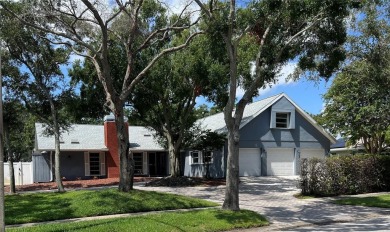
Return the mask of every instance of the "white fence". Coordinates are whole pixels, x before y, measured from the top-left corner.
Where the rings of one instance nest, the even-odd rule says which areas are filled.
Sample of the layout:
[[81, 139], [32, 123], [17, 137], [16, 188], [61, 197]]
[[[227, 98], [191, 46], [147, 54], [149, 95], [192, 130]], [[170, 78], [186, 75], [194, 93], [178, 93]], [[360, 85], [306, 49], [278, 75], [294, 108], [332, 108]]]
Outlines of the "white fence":
[[[21, 185], [32, 184], [33, 182], [33, 166], [32, 162], [18, 162], [14, 164], [15, 185]], [[4, 177], [5, 185], [9, 185], [10, 181], [9, 169], [9, 165], [8, 163], [4, 163]]]

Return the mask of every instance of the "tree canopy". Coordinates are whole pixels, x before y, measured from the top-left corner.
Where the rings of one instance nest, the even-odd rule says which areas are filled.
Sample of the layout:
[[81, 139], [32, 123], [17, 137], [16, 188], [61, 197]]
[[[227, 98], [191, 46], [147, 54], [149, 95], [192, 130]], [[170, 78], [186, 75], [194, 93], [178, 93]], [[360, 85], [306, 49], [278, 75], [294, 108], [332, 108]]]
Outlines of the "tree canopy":
[[[343, 45], [346, 39], [346, 31], [345, 18], [349, 16], [349, 10], [356, 5], [355, 1], [318, 0], [298, 1], [267, 0], [259, 1], [251, 1], [247, 5], [239, 7], [235, 0], [231, 0], [227, 2], [212, 0], [205, 4], [199, 0], [194, 0], [201, 8], [204, 15], [207, 35], [215, 41], [215, 49], [226, 49], [224, 53], [227, 61], [224, 72], [228, 79], [228, 92], [223, 94], [225, 98], [224, 107], [224, 117], [228, 132], [227, 182], [223, 209], [239, 210], [239, 200], [238, 191], [239, 179], [238, 146], [240, 137], [239, 130], [245, 107], [258, 92], [259, 88], [265, 87], [268, 83], [273, 83], [282, 67], [293, 60], [297, 61], [296, 77], [300, 74], [312, 73], [320, 77], [329, 78], [345, 57]], [[237, 89], [239, 85], [244, 91], [242, 98], [237, 101]], [[249, 56], [251, 63], [246, 62]]]
[[386, 8], [382, 6], [369, 5], [364, 8], [362, 15], [362, 19], [356, 19], [351, 26], [353, 31], [349, 37], [348, 42], [348, 63], [335, 78], [329, 90], [324, 96], [326, 103], [326, 107], [323, 115], [326, 125], [333, 133], [341, 135], [349, 140], [351, 144], [362, 143], [368, 153], [375, 154], [380, 153], [387, 146], [390, 139], [388, 135], [390, 128], [390, 117], [387, 115], [390, 110], [390, 40], [390, 29], [389, 18], [385, 11]]

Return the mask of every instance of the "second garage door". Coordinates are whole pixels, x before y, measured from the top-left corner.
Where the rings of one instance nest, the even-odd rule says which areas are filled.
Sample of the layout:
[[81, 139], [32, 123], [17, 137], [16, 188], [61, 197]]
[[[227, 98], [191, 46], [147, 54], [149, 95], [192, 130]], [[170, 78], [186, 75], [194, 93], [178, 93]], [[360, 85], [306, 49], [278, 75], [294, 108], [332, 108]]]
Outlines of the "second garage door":
[[267, 175], [272, 176], [289, 176], [294, 175], [294, 149], [290, 148], [270, 148], [272, 149], [267, 149]]
[[260, 150], [257, 148], [251, 149], [253, 148], [241, 148], [239, 151], [239, 175], [242, 176], [259, 176], [261, 175], [261, 171], [260, 166], [261, 168], [260, 161]]

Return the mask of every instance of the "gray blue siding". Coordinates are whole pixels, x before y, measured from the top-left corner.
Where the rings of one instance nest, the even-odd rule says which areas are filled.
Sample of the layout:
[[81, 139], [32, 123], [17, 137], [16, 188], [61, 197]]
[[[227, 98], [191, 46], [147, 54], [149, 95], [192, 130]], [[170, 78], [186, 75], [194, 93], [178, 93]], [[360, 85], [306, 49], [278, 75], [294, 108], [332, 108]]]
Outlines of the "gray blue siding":
[[[225, 170], [224, 169], [225, 165], [224, 152], [221, 150], [218, 151], [214, 151], [213, 154], [213, 162], [207, 165], [209, 165], [209, 169], [210, 177], [213, 178], [220, 178], [224, 177], [225, 173], [224, 175]], [[186, 151], [184, 154], [185, 156], [183, 160], [184, 160], [184, 176], [198, 177], [202, 177], [206, 176], [206, 165], [204, 164], [190, 164], [190, 151]]]
[[[294, 148], [294, 157], [299, 157], [299, 150], [303, 148], [324, 149], [325, 151], [329, 151], [331, 143], [329, 139], [325, 136], [305, 118], [296, 110], [294, 105], [290, 101], [285, 98], [281, 98], [279, 101], [275, 102], [272, 106], [265, 110], [240, 129], [240, 137], [239, 148], [259, 148], [261, 152], [261, 175], [267, 175], [267, 148]], [[186, 152], [185, 161], [185, 168], [184, 175], [189, 176], [203, 176], [204, 168], [196, 165], [190, 165], [189, 160], [189, 152]], [[275, 116], [276, 112], [290, 113], [290, 125], [288, 129], [273, 128], [275, 125]], [[213, 173], [214, 176], [223, 177], [225, 176], [226, 159], [227, 149], [227, 143], [224, 148], [224, 152], [220, 156], [223, 161], [219, 163], [214, 168], [219, 173]], [[295, 168], [298, 172], [298, 161]]]

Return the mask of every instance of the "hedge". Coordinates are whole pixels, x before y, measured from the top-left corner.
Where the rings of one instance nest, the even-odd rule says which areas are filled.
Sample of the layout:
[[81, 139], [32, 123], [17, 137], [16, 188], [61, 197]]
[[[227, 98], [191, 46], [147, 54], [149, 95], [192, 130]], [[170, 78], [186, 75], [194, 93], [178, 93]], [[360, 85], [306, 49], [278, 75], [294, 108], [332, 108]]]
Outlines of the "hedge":
[[301, 172], [299, 184], [303, 195], [322, 196], [326, 196], [347, 195], [374, 192], [386, 191], [390, 191], [390, 156], [380, 155], [350, 155], [346, 156], [340, 156], [323, 159], [314, 158], [301, 160]]

